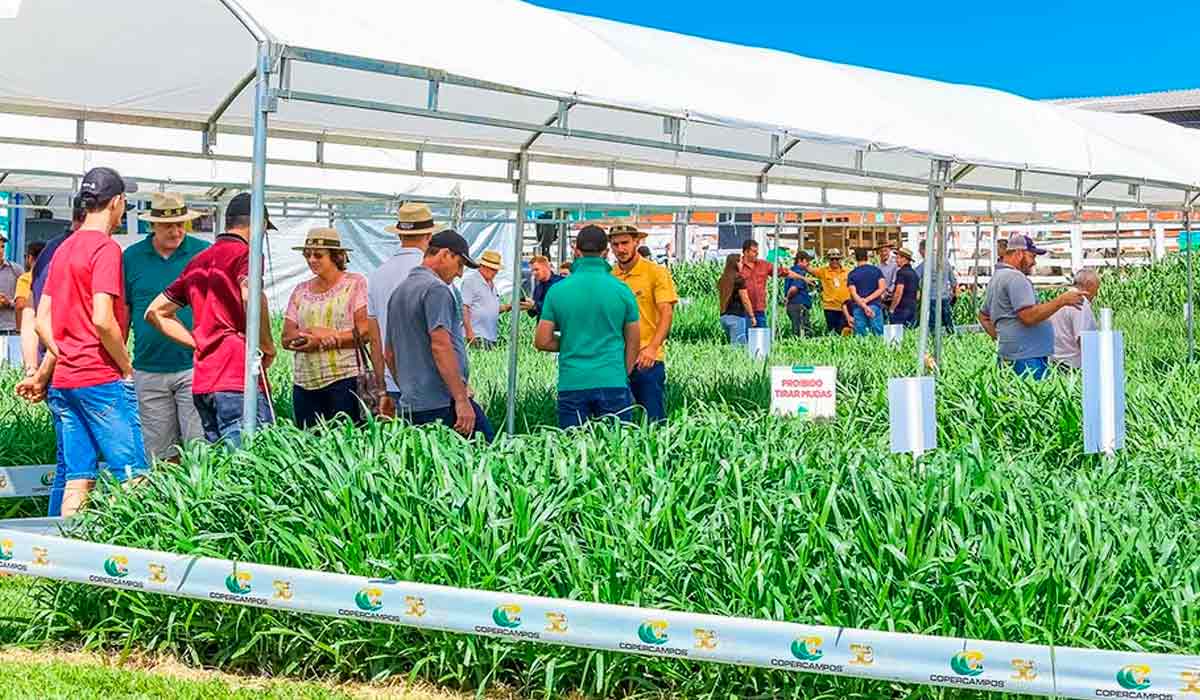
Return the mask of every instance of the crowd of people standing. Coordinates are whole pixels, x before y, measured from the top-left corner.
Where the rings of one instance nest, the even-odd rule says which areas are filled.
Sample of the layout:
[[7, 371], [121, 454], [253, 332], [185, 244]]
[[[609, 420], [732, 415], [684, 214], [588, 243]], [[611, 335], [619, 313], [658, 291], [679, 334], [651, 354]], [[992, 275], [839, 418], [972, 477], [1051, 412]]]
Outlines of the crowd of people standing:
[[[234, 447], [241, 445], [247, 356], [247, 315], [253, 303], [269, 319], [266, 295], [250, 296], [251, 196], [239, 193], [226, 206], [223, 230], [211, 245], [188, 233], [188, 224], [200, 217], [179, 194], [157, 192], [150, 196], [150, 235], [124, 250], [113, 239], [136, 185], [109, 168], [94, 168], [83, 177], [69, 232], [27, 248], [26, 270], [10, 263], [0, 266], [0, 331], [19, 332], [26, 375], [16, 388], [20, 397], [49, 404], [59, 454], [50, 507], [51, 515], [75, 513], [86, 500], [102, 467], [121, 482], [137, 482], [156, 460], [178, 460], [182, 445], [201, 439]], [[367, 276], [347, 271], [351, 252], [335, 228], [314, 228], [297, 248], [313, 274], [290, 294], [278, 343], [292, 354], [292, 397], [296, 424], [308, 429], [339, 416], [361, 423], [371, 413], [419, 425], [440, 422], [465, 435], [493, 439], [494, 430], [471, 390], [469, 346], [485, 352], [500, 345], [499, 318], [515, 310], [499, 298], [495, 280], [504, 263], [498, 251], [485, 251], [476, 259], [461, 234], [436, 224], [428, 205], [404, 202], [388, 231], [400, 239], [398, 252]], [[602, 417], [666, 421], [666, 350], [678, 297], [670, 270], [652, 259], [638, 227], [587, 225], [574, 237], [574, 262], [555, 271], [546, 257], [531, 258], [532, 293], [516, 307], [536, 320], [534, 348], [558, 355], [558, 423], [565, 429]], [[916, 326], [924, 261], [914, 269], [912, 251], [887, 245], [854, 252], [854, 268], [844, 266], [841, 250], [827, 250], [823, 267], [802, 250], [787, 268], [761, 259], [751, 239], [727, 260], [718, 285], [720, 322], [732, 344], [746, 343], [749, 329], [766, 326], [767, 282], [784, 278], [783, 301], [793, 330], [799, 337], [813, 334], [811, 307], [819, 297], [827, 333], [879, 337], [886, 323]], [[1079, 367], [1081, 334], [1096, 327], [1089, 304], [1099, 290], [1099, 277], [1087, 270], [1076, 275], [1074, 288], [1039, 304], [1029, 276], [1042, 249], [1021, 233], [1008, 239], [978, 316], [983, 329], [998, 341], [998, 362], [1039, 379], [1053, 366]], [[250, 364], [259, 378], [257, 421], [267, 425], [276, 419], [266, 372], [278, 354], [269, 323], [262, 324]], [[937, 280], [929, 318], [951, 333], [958, 283], [949, 263]], [[264, 210], [264, 227], [275, 229]]]
[[[48, 404], [58, 447], [49, 515], [69, 515], [81, 509], [103, 469], [119, 482], [137, 483], [157, 460], [176, 460], [191, 440], [240, 447], [247, 362], [247, 315], [252, 303], [269, 319], [266, 296], [250, 296], [251, 196], [239, 193], [226, 205], [223, 229], [210, 244], [189, 233], [189, 223], [201, 217], [179, 194], [159, 192], [150, 195], [150, 235], [123, 251], [114, 238], [137, 185], [109, 168], [94, 168], [83, 177], [69, 231], [45, 244], [30, 245], [26, 271], [10, 264], [0, 268], [0, 283], [11, 275], [13, 291], [0, 291], [0, 322], [8, 311], [23, 335], [25, 378], [16, 386], [19, 397]], [[473, 258], [468, 241], [455, 231], [435, 224], [428, 205], [405, 202], [388, 232], [399, 236], [399, 252], [365, 277], [347, 270], [351, 251], [334, 228], [312, 228], [299, 251], [313, 275], [291, 291], [278, 344], [292, 353], [292, 398], [296, 424], [307, 429], [340, 415], [361, 423], [369, 412], [419, 425], [440, 421], [464, 435], [493, 439], [494, 430], [471, 390], [468, 346], [487, 351], [499, 344], [498, 321], [511, 307], [501, 302], [494, 281], [504, 262], [495, 250]], [[559, 415], [562, 428], [607, 416], [634, 421], [637, 406], [651, 423], [666, 420], [665, 348], [677, 297], [669, 271], [642, 253], [644, 234], [633, 227], [587, 227], [577, 235], [575, 261], [555, 274], [546, 258], [532, 259], [533, 293], [519, 307], [537, 320], [536, 347], [559, 355]], [[255, 416], [262, 426], [276, 420], [267, 373], [278, 354], [270, 323], [263, 323], [250, 360], [260, 382]], [[458, 288], [454, 284], [468, 269], [476, 271]], [[265, 210], [262, 219], [268, 232], [275, 228]], [[607, 262], [610, 246], [617, 265]]]

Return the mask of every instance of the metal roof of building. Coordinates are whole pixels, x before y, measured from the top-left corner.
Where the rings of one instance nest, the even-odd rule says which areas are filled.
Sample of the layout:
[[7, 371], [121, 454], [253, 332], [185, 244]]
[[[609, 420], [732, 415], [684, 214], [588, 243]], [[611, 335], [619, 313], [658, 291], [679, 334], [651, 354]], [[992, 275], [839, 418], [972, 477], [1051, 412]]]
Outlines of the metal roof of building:
[[1048, 102], [1096, 111], [1150, 114], [1168, 112], [1200, 110], [1200, 88], [1111, 96], [1053, 99]]

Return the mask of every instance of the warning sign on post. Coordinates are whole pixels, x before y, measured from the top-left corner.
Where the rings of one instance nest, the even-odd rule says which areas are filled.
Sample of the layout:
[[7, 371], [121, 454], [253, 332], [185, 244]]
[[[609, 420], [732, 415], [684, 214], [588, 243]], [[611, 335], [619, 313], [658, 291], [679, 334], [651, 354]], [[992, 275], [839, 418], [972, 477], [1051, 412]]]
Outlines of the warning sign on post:
[[771, 368], [771, 410], [775, 415], [798, 416], [811, 419], [818, 418], [834, 418], [836, 413], [836, 367], [820, 367], [797, 365]]

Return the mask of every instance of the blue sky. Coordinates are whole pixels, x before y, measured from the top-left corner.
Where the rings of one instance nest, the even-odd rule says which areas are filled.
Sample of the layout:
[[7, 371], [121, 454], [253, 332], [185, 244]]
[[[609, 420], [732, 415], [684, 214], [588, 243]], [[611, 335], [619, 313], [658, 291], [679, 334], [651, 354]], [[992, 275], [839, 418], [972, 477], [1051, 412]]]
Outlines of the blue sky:
[[1197, 31], [1196, 0], [1141, 0], [1132, 3], [1113, 0], [917, 0], [852, 0], [822, 1], [742, 0], [735, 2], [655, 0], [532, 0], [539, 5], [737, 43], [771, 47], [812, 57], [949, 81], [989, 86], [1035, 98], [1105, 95], [1200, 87], [1200, 39]]

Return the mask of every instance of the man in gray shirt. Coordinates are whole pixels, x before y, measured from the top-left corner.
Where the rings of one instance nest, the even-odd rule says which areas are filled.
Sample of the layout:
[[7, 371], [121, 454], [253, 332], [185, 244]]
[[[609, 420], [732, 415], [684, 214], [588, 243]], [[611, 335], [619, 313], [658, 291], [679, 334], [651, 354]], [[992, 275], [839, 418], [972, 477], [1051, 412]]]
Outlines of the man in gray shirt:
[[1081, 338], [1083, 333], [1098, 330], [1091, 304], [1098, 293], [1100, 285], [1099, 275], [1093, 270], [1083, 269], [1074, 276], [1074, 288], [1084, 293], [1085, 297], [1080, 308], [1066, 307], [1056, 312], [1050, 319], [1055, 334], [1053, 360], [1060, 366], [1073, 369], [1081, 369], [1082, 359]]
[[[413, 425], [441, 422], [467, 437], [480, 432], [490, 442], [494, 436], [492, 427], [479, 405], [470, 397], [468, 361], [462, 329], [462, 309], [449, 285], [463, 273], [464, 266], [474, 269], [479, 266], [470, 256], [468, 242], [453, 230], [445, 230], [431, 237], [422, 261], [394, 291], [387, 305], [387, 322], [386, 361], [397, 382], [402, 403], [398, 412]], [[401, 362], [405, 371], [397, 373], [396, 368]]]
[[1065, 307], [1079, 307], [1084, 299], [1083, 293], [1075, 289], [1068, 290], [1050, 302], [1038, 303], [1036, 293], [1028, 276], [1036, 264], [1036, 257], [1047, 251], [1037, 247], [1026, 234], [1014, 234], [1008, 239], [1006, 252], [990, 282], [979, 316], [980, 324], [990, 336], [998, 341], [998, 350], [1001, 361], [1012, 366], [1017, 375], [1029, 375], [1038, 380], [1045, 378], [1049, 366], [1048, 361], [1054, 350], [1054, 329], [1049, 320], [1057, 311]]
[[461, 288], [463, 305], [464, 328], [467, 342], [473, 346], [485, 349], [493, 349], [498, 338], [498, 324], [500, 315], [510, 310], [510, 304], [501, 304], [493, 281], [503, 265], [500, 252], [489, 250], [480, 255], [478, 273], [465, 278]]
[[[956, 302], [957, 296], [957, 279], [952, 262], [948, 258], [944, 264], [944, 276], [940, 308], [935, 305], [937, 291], [936, 287], [931, 298], [929, 323], [931, 328], [935, 325], [939, 313], [941, 316], [944, 333], [952, 334], [955, 332], [953, 317], [953, 306]], [[924, 267], [927, 261], [925, 241], [920, 241], [919, 246], [919, 251], [923, 261], [916, 266], [915, 270], [919, 283], [924, 281]]]

